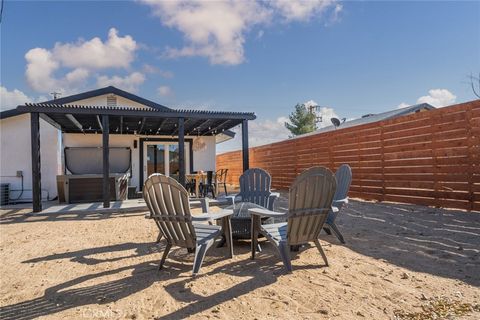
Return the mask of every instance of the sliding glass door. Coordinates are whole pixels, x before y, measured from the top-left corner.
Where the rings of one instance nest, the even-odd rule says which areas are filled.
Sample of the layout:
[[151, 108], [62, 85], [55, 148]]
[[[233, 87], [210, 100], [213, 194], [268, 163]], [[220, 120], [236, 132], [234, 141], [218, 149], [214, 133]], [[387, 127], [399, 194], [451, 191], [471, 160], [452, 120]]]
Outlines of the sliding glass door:
[[165, 151], [165, 145], [151, 145], [147, 145], [147, 158], [146, 156], [147, 177], [154, 173], [166, 174], [165, 161], [166, 156]]
[[[179, 170], [179, 148], [178, 143], [172, 142], [146, 142], [144, 149], [144, 180], [154, 173], [159, 173], [178, 178]], [[189, 152], [188, 143], [186, 143], [186, 148], [185, 160], [186, 172], [189, 173]]]

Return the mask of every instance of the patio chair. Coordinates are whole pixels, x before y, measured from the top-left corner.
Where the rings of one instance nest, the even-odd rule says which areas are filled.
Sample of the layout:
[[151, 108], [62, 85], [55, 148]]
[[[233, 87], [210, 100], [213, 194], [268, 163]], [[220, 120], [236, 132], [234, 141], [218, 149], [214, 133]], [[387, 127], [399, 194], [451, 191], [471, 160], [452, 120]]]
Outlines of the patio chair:
[[212, 198], [216, 199], [216, 192], [214, 182], [214, 175], [213, 171], [207, 171], [206, 180], [200, 184], [200, 192], [203, 197], [207, 197], [209, 192], [210, 194], [211, 192]]
[[[152, 174], [145, 182], [143, 192], [146, 203], [150, 211], [150, 218], [154, 219], [161, 233], [166, 240], [167, 244], [159, 265], [159, 271], [162, 267], [172, 246], [176, 246], [189, 249], [189, 251], [195, 250], [195, 256], [193, 270], [193, 275], [197, 275], [205, 256], [206, 252], [213, 244], [216, 238], [223, 235], [226, 239], [227, 245], [229, 249], [229, 258], [233, 257], [232, 241], [230, 219], [232, 211], [224, 210], [216, 214], [204, 214], [197, 216], [192, 216], [190, 212], [190, 207], [188, 193], [183, 186], [179, 184], [176, 180], [161, 174]], [[221, 226], [207, 224], [202, 222], [221, 219]]]
[[279, 197], [279, 193], [271, 192], [271, 177], [269, 173], [263, 169], [259, 168], [253, 168], [245, 171], [239, 178], [240, 192], [234, 196], [235, 201], [245, 201], [257, 204], [262, 206], [269, 210], [273, 210], [275, 200]]
[[335, 222], [337, 216], [343, 205], [348, 203], [348, 193], [352, 179], [352, 172], [350, 166], [346, 164], [342, 164], [337, 170], [335, 174], [337, 182], [337, 188], [335, 193], [333, 202], [332, 206], [337, 208], [339, 211], [330, 211], [327, 218], [324, 228], [325, 232], [330, 235], [333, 232], [337, 237], [341, 243], [345, 243], [344, 237], [339, 230]]
[[[261, 206], [269, 210], [273, 210], [275, 200], [279, 197], [279, 193], [271, 192], [271, 177], [269, 173], [263, 169], [259, 168], [253, 168], [245, 171], [239, 178], [240, 192], [234, 196], [230, 196], [233, 203], [242, 202], [250, 202]], [[232, 218], [233, 222], [233, 237], [237, 239], [251, 239], [251, 220], [249, 216], [245, 217], [237, 217], [235, 216]]]
[[[329, 211], [332, 209], [332, 203], [336, 188], [336, 180], [334, 175], [329, 169], [322, 167], [314, 167], [304, 171], [296, 178], [291, 187], [289, 193], [289, 209], [287, 213], [280, 213], [262, 209], [249, 209], [252, 219], [252, 231], [251, 256], [254, 260], [257, 244], [257, 237], [259, 233], [263, 235], [271, 242], [275, 245], [283, 261], [284, 266], [288, 272], [292, 271], [290, 256], [290, 250], [291, 246], [297, 246], [310, 242], [314, 242], [324, 261], [326, 266], [328, 266], [328, 261], [319, 241], [318, 236], [321, 231]], [[260, 223], [261, 217], [287, 217], [287, 222], [262, 225]]]
[[228, 195], [227, 189], [226, 182], [228, 171], [228, 169], [220, 169], [216, 171], [214, 184], [215, 184], [216, 193], [218, 194], [220, 186], [223, 185], [225, 194], [227, 197]]

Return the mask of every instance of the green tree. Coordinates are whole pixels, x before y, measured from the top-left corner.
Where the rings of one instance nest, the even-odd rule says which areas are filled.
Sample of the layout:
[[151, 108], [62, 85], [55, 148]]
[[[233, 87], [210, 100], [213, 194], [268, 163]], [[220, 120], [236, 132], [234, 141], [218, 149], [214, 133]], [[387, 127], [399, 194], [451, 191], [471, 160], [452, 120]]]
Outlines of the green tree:
[[285, 127], [291, 132], [293, 136], [297, 136], [303, 134], [315, 131], [316, 129], [316, 118], [314, 114], [308, 111], [304, 104], [297, 104], [294, 111], [290, 114], [289, 118], [291, 123], [285, 122]]

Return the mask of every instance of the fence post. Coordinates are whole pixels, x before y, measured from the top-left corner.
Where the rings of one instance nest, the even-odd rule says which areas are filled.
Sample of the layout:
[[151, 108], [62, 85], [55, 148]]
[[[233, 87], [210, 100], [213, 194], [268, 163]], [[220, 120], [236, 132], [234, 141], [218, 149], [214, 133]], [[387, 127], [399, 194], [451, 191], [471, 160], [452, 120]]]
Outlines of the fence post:
[[333, 155], [332, 146], [336, 146], [335, 139], [336, 136], [335, 133], [329, 133], [330, 135], [330, 139], [331, 141], [328, 146], [329, 160], [330, 171], [331, 169], [333, 173], [334, 172], [334, 159]]
[[465, 112], [465, 116], [467, 141], [469, 165], [468, 183], [469, 197], [469, 211], [472, 211], [474, 208], [475, 199], [474, 188], [474, 174], [475, 170], [474, 166], [479, 164], [475, 162], [474, 151], [474, 147], [475, 143], [473, 134], [472, 129], [472, 125], [471, 121], [472, 117], [472, 104], [468, 104]]
[[439, 198], [440, 186], [438, 171], [439, 171], [438, 158], [438, 141], [437, 136], [439, 129], [439, 125], [441, 116], [439, 110], [433, 110], [434, 114], [430, 119], [432, 121], [431, 128], [431, 141], [433, 169], [433, 173], [434, 187], [433, 185], [435, 207], [440, 207], [440, 202]]
[[381, 122], [380, 129], [380, 133], [381, 153], [381, 161], [382, 189], [382, 202], [385, 201], [386, 188], [385, 175], [385, 162], [384, 143], [384, 124], [385, 123]]

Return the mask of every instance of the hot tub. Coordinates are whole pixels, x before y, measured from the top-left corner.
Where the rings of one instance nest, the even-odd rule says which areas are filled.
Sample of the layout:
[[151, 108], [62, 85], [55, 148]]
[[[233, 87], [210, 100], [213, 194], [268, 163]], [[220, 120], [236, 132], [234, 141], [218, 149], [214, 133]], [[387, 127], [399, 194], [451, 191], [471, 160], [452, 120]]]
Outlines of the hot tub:
[[[103, 152], [102, 148], [90, 147], [83, 147], [79, 148], [65, 148], [65, 170], [67, 174], [61, 175], [57, 175], [57, 186], [59, 202], [64, 203], [98, 202], [103, 200]], [[114, 201], [127, 199], [128, 189], [131, 167], [131, 152], [130, 148], [110, 148], [109, 152], [110, 158], [110, 172], [109, 176], [110, 188], [110, 199]]]

